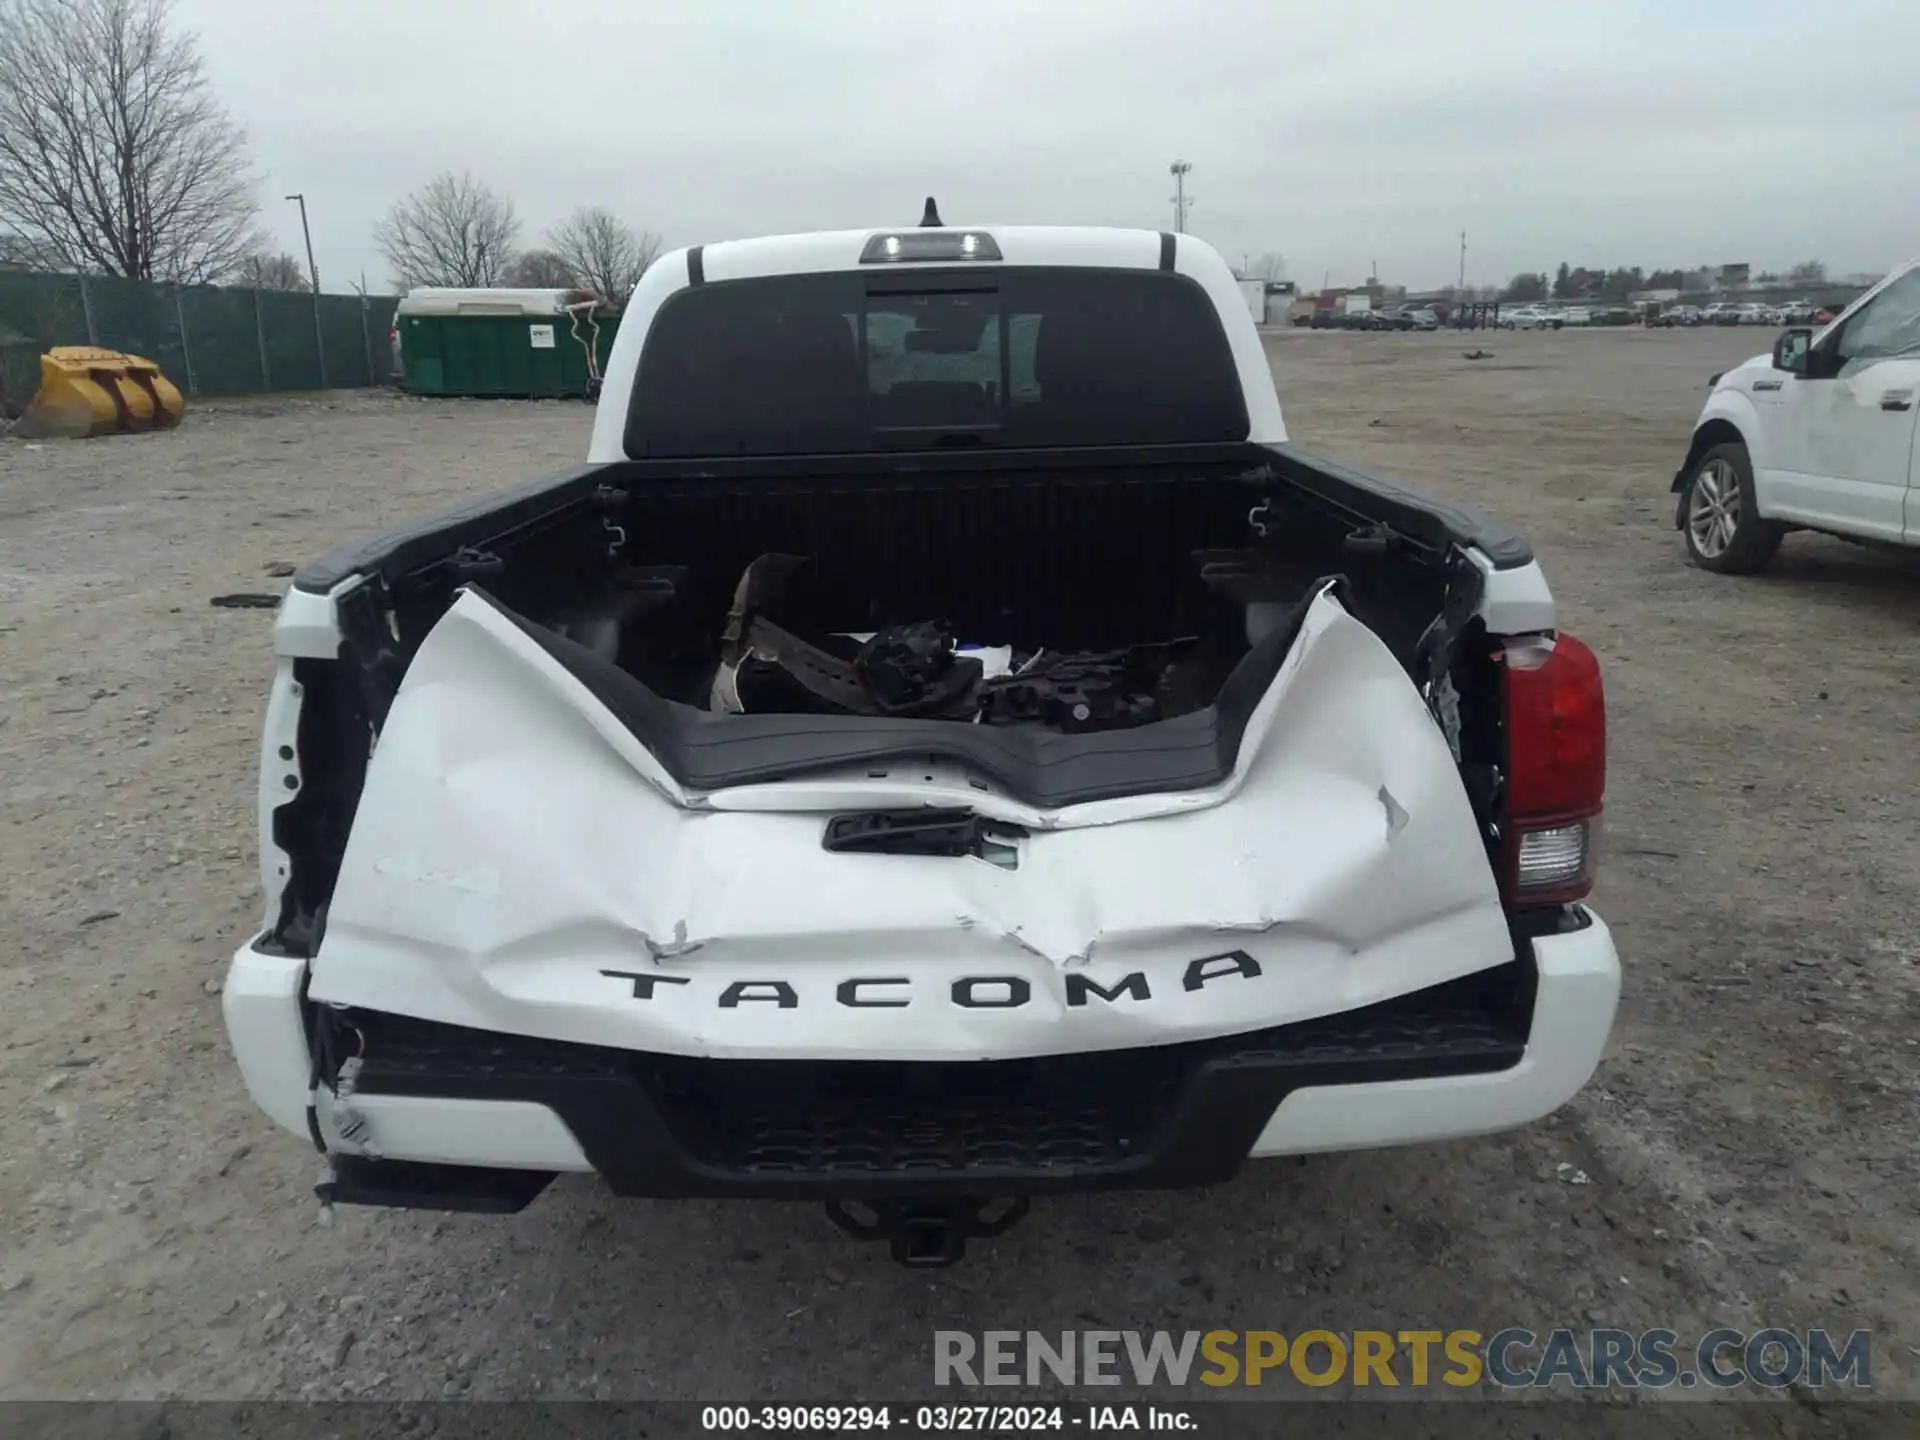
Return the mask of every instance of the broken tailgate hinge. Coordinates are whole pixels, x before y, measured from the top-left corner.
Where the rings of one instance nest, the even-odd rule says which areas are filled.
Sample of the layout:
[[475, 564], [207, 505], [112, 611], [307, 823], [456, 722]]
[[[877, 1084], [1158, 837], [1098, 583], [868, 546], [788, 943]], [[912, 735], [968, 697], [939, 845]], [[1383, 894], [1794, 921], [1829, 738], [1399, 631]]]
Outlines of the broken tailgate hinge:
[[380, 1159], [379, 1151], [373, 1141], [370, 1124], [365, 1114], [351, 1103], [356, 1090], [357, 1078], [363, 1064], [362, 1056], [354, 1055], [341, 1064], [334, 1087], [335, 1103], [331, 1111], [335, 1130], [340, 1140], [368, 1159]]
[[1450, 553], [1448, 564], [1449, 576], [1439, 612], [1416, 643], [1413, 671], [1425, 702], [1447, 740], [1457, 762], [1461, 757], [1460, 695], [1451, 675], [1460, 644], [1479, 607], [1483, 582], [1479, 569], [1456, 550]]

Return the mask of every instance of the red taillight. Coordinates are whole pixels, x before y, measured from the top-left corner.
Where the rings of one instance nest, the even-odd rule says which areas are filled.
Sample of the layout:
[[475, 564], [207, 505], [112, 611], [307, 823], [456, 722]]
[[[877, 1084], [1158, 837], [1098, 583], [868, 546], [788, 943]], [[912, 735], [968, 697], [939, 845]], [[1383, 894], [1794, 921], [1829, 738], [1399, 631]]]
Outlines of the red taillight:
[[1507, 760], [1503, 889], [1510, 904], [1523, 907], [1566, 903], [1584, 897], [1592, 888], [1605, 781], [1605, 702], [1597, 658], [1588, 646], [1564, 632], [1553, 640], [1514, 644], [1505, 653]]

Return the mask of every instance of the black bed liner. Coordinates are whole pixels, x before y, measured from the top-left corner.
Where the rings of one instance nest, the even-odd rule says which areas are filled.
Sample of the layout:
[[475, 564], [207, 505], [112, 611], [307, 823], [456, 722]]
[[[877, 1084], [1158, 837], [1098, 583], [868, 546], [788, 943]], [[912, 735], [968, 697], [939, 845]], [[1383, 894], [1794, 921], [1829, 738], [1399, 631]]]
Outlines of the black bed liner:
[[941, 720], [785, 714], [718, 714], [667, 700], [625, 671], [548, 628], [520, 616], [475, 586], [470, 592], [510, 620], [580, 681], [659, 761], [678, 783], [699, 792], [773, 781], [852, 766], [940, 760], [958, 763], [1018, 801], [1046, 809], [1131, 795], [1204, 789], [1231, 775], [1248, 720], [1278, 673], [1313, 601], [1333, 582], [1315, 585], [1279, 625], [1233, 667], [1212, 705], [1198, 711], [1129, 729], [1066, 735], [1034, 726], [984, 726]]

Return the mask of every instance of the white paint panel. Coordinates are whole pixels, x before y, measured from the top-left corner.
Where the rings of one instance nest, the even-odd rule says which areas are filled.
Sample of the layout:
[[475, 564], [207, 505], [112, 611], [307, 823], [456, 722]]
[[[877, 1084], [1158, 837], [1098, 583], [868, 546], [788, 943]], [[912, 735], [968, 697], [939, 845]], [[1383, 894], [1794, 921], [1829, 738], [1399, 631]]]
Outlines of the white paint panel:
[[1254, 1145], [1253, 1156], [1310, 1153], [1367, 1148], [1487, 1134], [1525, 1125], [1560, 1108], [1584, 1087], [1596, 1070], [1610, 1032], [1620, 989], [1620, 966], [1609, 930], [1592, 915], [1587, 929], [1534, 942], [1539, 981], [1528, 1048], [1519, 1065], [1502, 1072], [1302, 1089], [1287, 1096]]
[[305, 1138], [308, 1134], [306, 1121], [311, 1063], [299, 1010], [299, 991], [306, 967], [300, 959], [262, 955], [249, 944], [234, 954], [222, 993], [223, 1016], [235, 1057], [247, 1089], [255, 1104], [281, 1127]]
[[[312, 997], [512, 1033], [686, 1054], [896, 1058], [1005, 1057], [1121, 1047], [1246, 1031], [1360, 1006], [1506, 961], [1512, 946], [1475, 823], [1445, 742], [1391, 653], [1328, 595], [1315, 602], [1292, 654], [1249, 722], [1234, 775], [1208, 792], [1138, 797], [1045, 811], [960, 784], [973, 808], [1032, 827], [1015, 871], [976, 860], [827, 853], [820, 842], [827, 814], [943, 800], [955, 777], [831, 775], [794, 783], [691, 795], [563, 668], [486, 602], [464, 595], [427, 638], [401, 687], [374, 755], [313, 969]], [[1027, 1004], [981, 1009], [954, 1004], [953, 985], [970, 977], [1001, 977], [981, 998], [1024, 990]], [[1136, 974], [1150, 995], [1071, 1003], [1075, 974], [1111, 991]], [[839, 1001], [845, 981], [870, 981], [865, 997], [907, 1000], [903, 1007], [852, 1009]], [[1192, 963], [1231, 951], [1246, 956], [1189, 987]]]

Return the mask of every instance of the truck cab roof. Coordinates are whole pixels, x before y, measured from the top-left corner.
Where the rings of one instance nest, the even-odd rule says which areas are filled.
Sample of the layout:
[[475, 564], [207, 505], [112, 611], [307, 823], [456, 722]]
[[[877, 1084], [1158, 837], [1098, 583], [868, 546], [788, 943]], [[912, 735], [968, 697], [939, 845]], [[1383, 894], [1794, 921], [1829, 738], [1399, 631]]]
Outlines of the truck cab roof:
[[[607, 366], [589, 457], [594, 462], [634, 458], [630, 406], [648, 347], [660, 334], [661, 316], [672, 313], [689, 291], [790, 277], [840, 277], [804, 287], [819, 308], [825, 290], [838, 286], [845, 294], [890, 295], [889, 310], [953, 308], [953, 302], [932, 303], [933, 295], [1006, 296], [1010, 346], [1033, 348], [1032, 329], [1046, 333], [1049, 294], [1105, 283], [1132, 296], [1130, 312], [1157, 320], [1169, 315], [1167, 300], [1180, 295], [1173, 308], [1208, 312], [1231, 358], [1232, 374], [1219, 383], [1238, 390], [1247, 425], [1231, 438], [1277, 444], [1287, 436], [1264, 349], [1232, 270], [1213, 247], [1189, 235], [1108, 227], [987, 225], [889, 226], [770, 236], [688, 247], [665, 254], [648, 270], [631, 298]], [[1124, 326], [1108, 325], [1105, 338], [1124, 349], [1130, 335]], [[1157, 343], [1151, 323], [1134, 329], [1143, 349]], [[1159, 284], [1121, 281], [1128, 274], [1168, 277]], [[859, 304], [848, 300], [840, 309], [856, 329]], [[1050, 272], [1079, 272], [1078, 282], [1051, 279]], [[723, 307], [717, 296], [699, 303], [717, 315]], [[1084, 296], [1061, 306], [1091, 309]], [[1017, 390], [1022, 377], [1006, 377]]]

